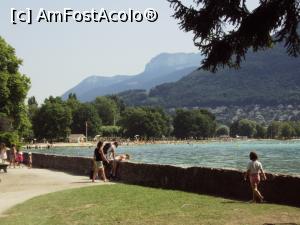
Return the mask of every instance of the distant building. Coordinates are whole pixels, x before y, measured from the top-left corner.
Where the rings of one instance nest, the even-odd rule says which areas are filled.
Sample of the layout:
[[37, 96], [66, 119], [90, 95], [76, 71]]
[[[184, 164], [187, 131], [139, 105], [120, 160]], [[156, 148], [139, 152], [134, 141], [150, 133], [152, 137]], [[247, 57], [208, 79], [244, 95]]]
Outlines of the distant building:
[[70, 134], [68, 138], [69, 143], [81, 143], [86, 141], [86, 139], [85, 135], [81, 134]]

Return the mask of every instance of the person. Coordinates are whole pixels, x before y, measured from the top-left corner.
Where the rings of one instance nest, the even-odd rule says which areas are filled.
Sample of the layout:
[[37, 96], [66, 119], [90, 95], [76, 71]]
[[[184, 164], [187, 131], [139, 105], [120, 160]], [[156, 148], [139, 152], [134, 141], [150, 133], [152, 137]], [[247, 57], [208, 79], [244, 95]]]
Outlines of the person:
[[99, 179], [101, 175], [104, 182], [105, 182], [109, 181], [106, 179], [105, 172], [103, 164], [103, 161], [107, 161], [108, 162], [105, 157], [103, 151], [103, 142], [99, 141], [96, 148], [95, 148], [94, 152], [94, 156], [93, 161], [94, 166], [93, 170], [94, 169], [93, 173], [92, 182], [96, 182], [95, 181], [96, 176], [98, 173]]
[[110, 143], [112, 142], [105, 143], [105, 145], [103, 147], [103, 151], [107, 160], [110, 161], [110, 160], [114, 160], [116, 152], [116, 148], [119, 146], [118, 142], [115, 141], [115, 142]]
[[32, 154], [30, 151], [28, 154], [28, 168], [31, 169], [32, 167]]
[[22, 151], [18, 149], [17, 151], [16, 158], [16, 162], [17, 166], [21, 167], [21, 163], [22, 164], [24, 159], [23, 154], [23, 152]]
[[0, 146], [0, 163], [6, 163], [7, 157], [6, 145], [3, 143], [1, 143]]
[[[116, 142], [105, 142], [103, 146], [103, 150], [104, 156], [106, 160], [106, 162], [104, 164], [105, 168], [109, 170], [108, 175], [109, 173], [109, 177], [113, 178], [113, 168], [115, 163], [116, 149], [119, 145], [118, 142], [114, 141]], [[111, 161], [112, 163], [111, 165], [110, 163]], [[108, 163], [106, 163], [107, 161]]]
[[112, 179], [116, 179], [116, 174], [117, 170], [118, 162], [125, 161], [130, 159], [130, 156], [127, 154], [120, 154], [122, 155], [118, 155], [114, 158], [112, 172]]
[[13, 143], [11, 148], [10, 155], [10, 167], [13, 165], [15, 169], [17, 154], [16, 145], [14, 144]]
[[244, 180], [246, 181], [249, 176], [249, 178], [252, 191], [252, 195], [253, 197], [251, 202], [256, 202], [257, 198], [259, 201], [259, 202], [263, 202], [264, 201], [264, 197], [261, 194], [258, 189], [258, 186], [260, 182], [260, 172], [263, 180], [266, 180], [266, 176], [263, 170], [262, 164], [258, 161], [258, 157], [256, 153], [254, 152], [250, 152], [249, 156], [250, 160], [249, 164], [248, 162], [247, 170], [244, 176]]

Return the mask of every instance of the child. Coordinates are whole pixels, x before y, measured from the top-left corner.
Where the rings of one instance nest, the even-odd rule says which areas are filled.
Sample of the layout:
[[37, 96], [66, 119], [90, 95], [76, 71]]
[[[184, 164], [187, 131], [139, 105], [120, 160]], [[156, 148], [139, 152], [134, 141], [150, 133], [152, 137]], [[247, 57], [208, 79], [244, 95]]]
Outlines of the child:
[[21, 167], [22, 165], [20, 164], [22, 164], [24, 159], [23, 156], [23, 152], [22, 151], [18, 149], [17, 152], [16, 160], [17, 164], [17, 166]]
[[249, 177], [253, 195], [253, 198], [251, 202], [256, 202], [256, 199], [259, 199], [259, 202], [263, 202], [264, 199], [258, 189], [258, 186], [260, 182], [260, 173], [261, 171], [263, 181], [264, 180], [266, 180], [266, 177], [262, 167], [262, 164], [258, 161], [258, 157], [256, 153], [251, 151], [249, 156], [251, 161], [249, 162], [247, 167], [247, 171], [244, 176], [244, 180], [246, 180], [248, 176]]

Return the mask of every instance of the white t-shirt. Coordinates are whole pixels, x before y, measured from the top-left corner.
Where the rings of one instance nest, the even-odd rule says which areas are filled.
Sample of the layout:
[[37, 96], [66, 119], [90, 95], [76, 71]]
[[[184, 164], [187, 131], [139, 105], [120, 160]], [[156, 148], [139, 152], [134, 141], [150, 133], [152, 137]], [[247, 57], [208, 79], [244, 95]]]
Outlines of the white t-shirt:
[[250, 174], [256, 174], [260, 172], [261, 171], [263, 171], [262, 165], [259, 161], [255, 160], [257, 161], [251, 161], [248, 163], [247, 170], [250, 170]]
[[113, 156], [113, 151], [115, 154], [115, 149], [116, 149], [115, 145], [111, 145], [111, 146], [107, 151], [106, 158], [109, 160], [113, 160], [114, 159]]

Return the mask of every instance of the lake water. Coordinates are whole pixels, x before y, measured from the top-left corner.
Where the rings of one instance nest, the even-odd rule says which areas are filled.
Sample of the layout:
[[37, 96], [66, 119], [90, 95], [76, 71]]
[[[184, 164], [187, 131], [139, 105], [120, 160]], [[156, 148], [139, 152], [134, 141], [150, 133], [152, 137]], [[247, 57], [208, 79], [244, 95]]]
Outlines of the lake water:
[[[250, 140], [246, 141], [222, 142], [212, 142], [196, 144], [152, 144], [132, 146], [119, 146], [116, 154], [127, 153], [132, 157], [130, 161], [155, 164], [161, 164], [174, 165], [184, 167], [189, 167], [194, 166], [205, 167], [224, 168], [244, 170], [249, 160], [248, 156], [250, 151], [256, 151], [259, 157], [259, 161], [261, 161], [266, 172], [268, 172], [295, 175], [300, 176], [300, 141], [279, 141], [273, 140], [271, 141]], [[31, 149], [32, 152], [41, 152], [59, 155], [82, 156], [92, 157], [94, 148], [76, 148]]]

